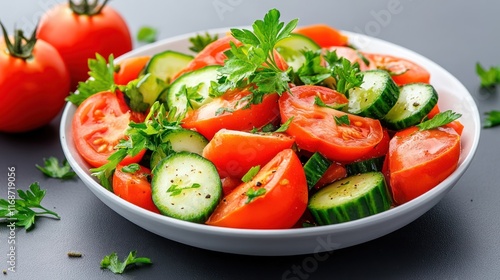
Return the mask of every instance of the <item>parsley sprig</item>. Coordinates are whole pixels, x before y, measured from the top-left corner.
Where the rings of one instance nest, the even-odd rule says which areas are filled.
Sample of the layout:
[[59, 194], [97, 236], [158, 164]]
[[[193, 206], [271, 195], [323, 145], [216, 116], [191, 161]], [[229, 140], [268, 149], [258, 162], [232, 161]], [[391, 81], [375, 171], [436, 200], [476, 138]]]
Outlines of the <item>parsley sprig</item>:
[[436, 128], [445, 125], [454, 121], [461, 117], [461, 114], [454, 112], [450, 110], [446, 110], [448, 111], [441, 112], [437, 114], [431, 119], [425, 121], [417, 125], [420, 131], [421, 130], [428, 130]]
[[272, 9], [265, 15], [263, 20], [256, 20], [252, 26], [252, 30], [244, 29], [231, 29], [232, 36], [243, 44], [241, 47], [231, 42], [231, 48], [228, 53], [228, 58], [223, 66], [219, 71], [221, 75], [217, 89], [218, 92], [223, 93], [231, 89], [250, 87], [252, 94], [251, 103], [256, 104], [260, 103], [265, 94], [274, 93], [280, 94], [289, 90], [289, 85], [290, 79], [288, 71], [281, 70], [276, 60], [274, 53], [277, 42], [288, 37], [296, 26], [299, 20], [295, 19], [286, 24], [280, 21], [280, 12], [276, 9]]
[[112, 272], [116, 274], [121, 274], [131, 267], [134, 266], [147, 264], [148, 265], [153, 263], [149, 258], [143, 257], [136, 257], [137, 251], [131, 251], [128, 255], [124, 261], [120, 261], [116, 252], [110, 254], [105, 256], [102, 260], [100, 264], [102, 269], [108, 269]]
[[480, 79], [481, 85], [481, 87], [486, 87], [484, 88], [493, 87], [500, 83], [500, 66], [497, 67], [495, 66], [490, 67], [489, 69], [485, 69], [480, 63], [476, 63], [476, 72]]
[[[39, 217], [51, 217], [56, 219], [60, 219], [60, 216], [55, 212], [48, 209], [41, 205], [41, 203], [46, 194], [46, 190], [41, 189], [38, 182], [35, 182], [30, 185], [29, 190], [24, 191], [22, 190], [17, 190], [18, 196], [20, 198], [8, 199], [10, 200], [0, 199], [0, 222], [15, 222], [15, 225], [19, 227], [23, 227], [28, 231], [32, 229], [35, 224], [35, 220]], [[14, 206], [12, 206], [11, 201], [14, 201]], [[43, 211], [37, 211], [37, 209], [41, 210]]]
[[73, 178], [76, 174], [71, 168], [71, 167], [65, 158], [60, 166], [59, 161], [56, 157], [50, 157], [46, 159], [44, 159], [44, 166], [41, 166], [37, 164], [36, 167], [38, 169], [44, 174], [49, 177], [53, 178], [62, 179], [69, 179]]
[[215, 41], [218, 39], [218, 34], [212, 35], [207, 32], [203, 35], [204, 34], [198, 34], [195, 36], [191, 38], [189, 38], [190, 43], [193, 44], [188, 48], [192, 51], [197, 53], [203, 50], [206, 46]]
[[110, 179], [117, 165], [128, 155], [132, 157], [136, 155], [144, 149], [155, 151], [164, 147], [169, 147], [162, 140], [165, 134], [173, 130], [180, 129], [180, 125], [178, 121], [174, 120], [172, 116], [175, 115], [175, 111], [166, 112], [164, 105], [156, 101], [152, 106], [149, 113], [146, 117], [144, 122], [140, 123], [129, 122], [129, 127], [125, 133], [126, 139], [121, 141], [115, 148], [118, 149], [108, 158], [108, 162], [101, 167], [90, 169], [91, 174], [99, 179], [102, 185], [109, 190], [112, 190]]

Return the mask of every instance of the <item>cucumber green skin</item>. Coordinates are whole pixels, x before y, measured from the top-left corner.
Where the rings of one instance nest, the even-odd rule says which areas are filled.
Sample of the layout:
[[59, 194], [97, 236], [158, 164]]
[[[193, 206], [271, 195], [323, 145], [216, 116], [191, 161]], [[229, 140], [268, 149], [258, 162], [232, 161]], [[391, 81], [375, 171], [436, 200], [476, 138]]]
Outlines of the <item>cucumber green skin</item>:
[[385, 157], [386, 156], [380, 156], [382, 157], [378, 157], [361, 161], [351, 163], [346, 165], [346, 171], [348, 176], [364, 173], [371, 172], [377, 172], [382, 170], [383, 164]]
[[395, 105], [383, 119], [381, 119], [382, 123], [388, 128], [392, 130], [401, 130], [420, 123], [428, 114], [434, 107], [438, 101], [438, 95], [433, 86], [428, 84], [420, 83], [415, 83], [411, 84], [407, 84], [400, 88], [401, 93], [405, 87], [413, 87], [418, 86], [431, 91], [431, 95], [429, 99], [423, 104], [418, 104], [421, 108], [415, 111], [409, 116], [403, 119], [401, 115], [396, 110], [408, 110], [406, 109], [413, 105], [408, 103], [403, 99], [400, 93], [400, 97]]
[[314, 200], [315, 196], [327, 195], [328, 191], [328, 188], [336, 188], [346, 183], [355, 176], [362, 176], [360, 175], [354, 175], [333, 183], [323, 188], [310, 198], [308, 208], [315, 220], [320, 225], [327, 225], [346, 222], [370, 216], [390, 209], [392, 202], [383, 174], [379, 172], [371, 172], [369, 173], [364, 173], [365, 176], [378, 176], [377, 183], [372, 189], [361, 196], [352, 198], [346, 201], [341, 205], [334, 206], [324, 205], [315, 205]]
[[365, 117], [376, 119], [382, 119], [391, 109], [396, 103], [398, 99], [399, 95], [399, 88], [392, 79], [390, 75], [386, 71], [382, 70], [369, 70], [364, 72], [363, 71], [364, 75], [369, 75], [374, 74], [386, 76], [386, 87], [379, 96], [371, 103], [357, 111], [348, 110], [349, 113]]
[[[215, 166], [214, 164], [201, 156], [197, 154], [188, 152], [180, 152], [171, 155], [161, 160], [156, 168], [151, 172], [153, 173], [151, 186], [152, 188], [152, 197], [154, 203], [163, 215], [178, 219], [196, 223], [204, 223], [214, 211], [222, 197], [222, 184]], [[206, 198], [204, 193], [200, 197], [210, 200], [210, 205], [207, 207], [201, 208], [200, 203], [196, 203], [195, 201], [197, 194], [193, 194], [193, 192], [187, 194], [190, 203], [194, 203], [195, 207], [200, 207], [201, 209], [195, 213], [179, 213], [175, 208], [171, 208], [170, 203], [161, 198], [171, 185], [169, 182], [165, 183], [160, 179], [166, 179], [161, 176], [161, 172], [165, 172], [169, 165], [171, 166], [184, 161], [196, 161], [191, 166], [203, 166], [204, 170], [204, 178], [215, 179], [208, 182], [197, 182], [201, 184], [212, 184], [211, 187], [210, 197]]]
[[317, 152], [312, 155], [304, 165], [304, 169], [309, 190], [311, 190], [320, 179], [329, 167], [331, 165], [331, 161], [326, 158]]

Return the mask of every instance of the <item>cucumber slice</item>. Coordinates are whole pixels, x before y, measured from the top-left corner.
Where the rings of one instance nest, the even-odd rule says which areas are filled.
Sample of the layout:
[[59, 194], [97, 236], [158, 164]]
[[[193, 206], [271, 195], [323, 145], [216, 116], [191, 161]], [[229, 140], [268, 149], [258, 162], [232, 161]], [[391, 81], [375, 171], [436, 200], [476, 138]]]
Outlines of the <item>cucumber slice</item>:
[[304, 169], [309, 190], [311, 190], [330, 166], [332, 162], [316, 151], [308, 160], [304, 165]]
[[193, 58], [193, 56], [174, 51], [168, 50], [163, 52], [153, 55], [148, 62], [145, 68], [145, 74], [150, 73], [169, 84], [173, 76], [188, 65], [188, 64]]
[[[218, 65], [211, 65], [183, 74], [172, 83], [167, 94], [167, 103], [170, 110], [175, 110], [177, 116], [183, 116], [189, 110], [198, 108], [213, 99], [209, 95], [209, 89], [212, 81], [217, 81], [219, 74], [218, 69], [222, 66]], [[188, 99], [186, 95], [187, 91], [191, 97]], [[193, 89], [196, 89], [193, 93]]]
[[389, 129], [400, 130], [417, 124], [421, 122], [434, 107], [438, 101], [438, 95], [433, 86], [429, 84], [420, 83], [406, 84], [400, 88], [400, 95], [395, 105], [382, 120]]
[[154, 75], [148, 73], [143, 76], [139, 81], [137, 85], [138, 91], [142, 94], [143, 98], [143, 102], [149, 104], [151, 107], [155, 101], [156, 101], [163, 91], [167, 90], [167, 85], [165, 82]]
[[204, 223], [215, 209], [222, 195], [222, 187], [220, 178], [214, 165], [209, 161], [198, 154], [187, 152], [180, 152], [172, 155], [160, 161], [157, 167], [153, 170], [152, 183], [152, 195], [153, 201], [161, 213], [167, 216], [187, 221], [199, 223]]
[[335, 182], [321, 189], [311, 197], [308, 204], [308, 208], [318, 224], [325, 225], [345, 222], [362, 218], [388, 210], [391, 206], [391, 198], [388, 191], [383, 174], [379, 172], [370, 172], [357, 175], [351, 176]]
[[305, 61], [305, 58], [301, 51], [306, 50], [310, 50], [315, 51], [320, 49], [320, 46], [318, 44], [308, 37], [300, 34], [293, 33], [288, 37], [281, 40], [276, 44], [276, 49], [286, 62], [291, 67], [295, 70], [299, 69]]
[[360, 87], [356, 87], [349, 92], [349, 102], [347, 107], [347, 111], [352, 114], [378, 119], [383, 118], [395, 104], [398, 99], [399, 93], [399, 89], [387, 71], [381, 70], [371, 70], [363, 72], [363, 81]]
[[150, 161], [150, 165], [153, 169], [157, 165], [159, 161], [171, 154], [173, 152], [178, 152], [185, 151], [195, 153], [201, 155], [204, 147], [208, 144], [208, 140], [204, 136], [197, 132], [192, 130], [184, 129], [177, 129], [171, 131], [165, 135], [162, 139], [163, 143], [168, 143], [168, 149], [158, 149], [152, 152]]
[[381, 171], [382, 169], [385, 156], [380, 156], [382, 157], [377, 157], [365, 160], [354, 162], [346, 165], [346, 171], [348, 176], [354, 175], [362, 173]]

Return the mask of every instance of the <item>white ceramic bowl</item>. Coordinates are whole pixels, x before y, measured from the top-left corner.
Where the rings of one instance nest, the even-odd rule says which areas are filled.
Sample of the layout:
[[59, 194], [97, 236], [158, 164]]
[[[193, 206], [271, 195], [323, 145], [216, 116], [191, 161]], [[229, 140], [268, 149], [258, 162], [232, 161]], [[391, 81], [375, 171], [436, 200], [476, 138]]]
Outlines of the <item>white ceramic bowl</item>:
[[[65, 107], [60, 127], [60, 139], [65, 156], [72, 167], [84, 183], [100, 200], [123, 217], [149, 231], [174, 241], [197, 247], [216, 251], [252, 255], [293, 255], [324, 252], [355, 245], [380, 237], [396, 230], [415, 220], [439, 202], [442, 198], [457, 182], [471, 163], [479, 141], [480, 131], [480, 118], [475, 102], [465, 87], [451, 74], [430, 60], [402, 47], [377, 39], [345, 31], [355, 45], [366, 51], [390, 54], [411, 59], [419, 63], [431, 72], [431, 82], [439, 94], [439, 105], [442, 110], [451, 109], [462, 114], [460, 121], [465, 125], [462, 137], [462, 152], [458, 168], [445, 180], [433, 189], [421, 196], [405, 204], [376, 215], [353, 221], [335, 225], [281, 230], [247, 230], [216, 227], [182, 221], [150, 212], [125, 201], [102, 187], [88, 172], [89, 166], [78, 154], [71, 136], [71, 123], [76, 107], [70, 103]], [[151, 55], [169, 49], [188, 53], [189, 38], [197, 34], [193, 33], [164, 40], [136, 49], [116, 59], [116, 63], [127, 57], [143, 55]], [[228, 29], [210, 30], [211, 33], [224, 34]]]

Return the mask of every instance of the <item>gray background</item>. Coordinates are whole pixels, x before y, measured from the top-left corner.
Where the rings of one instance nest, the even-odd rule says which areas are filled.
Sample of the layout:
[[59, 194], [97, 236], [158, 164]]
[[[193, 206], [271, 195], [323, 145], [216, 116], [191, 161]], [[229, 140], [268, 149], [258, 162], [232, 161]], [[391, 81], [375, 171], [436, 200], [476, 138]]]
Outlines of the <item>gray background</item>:
[[[41, 164], [44, 157], [63, 157], [58, 138], [59, 117], [48, 126], [32, 133], [17, 135], [0, 134], [0, 184], [3, 190], [0, 196], [6, 197], [7, 167], [16, 166], [17, 187], [25, 189], [34, 181], [39, 181], [42, 187], [49, 190], [43, 204], [54, 207], [63, 219], [59, 221], [49, 219], [39, 220], [34, 231], [18, 230], [16, 235], [17, 247], [16, 273], [9, 273], [0, 277], [9, 279], [280, 279], [500, 279], [500, 247], [499, 228], [500, 198], [498, 163], [500, 128], [483, 129], [477, 154], [470, 168], [454, 188], [436, 207], [408, 226], [374, 241], [333, 252], [326, 260], [316, 260], [313, 255], [281, 257], [254, 257], [225, 254], [198, 249], [163, 239], [136, 226], [112, 211], [102, 203], [77, 179], [64, 182], [46, 178], [35, 168], [35, 164]], [[299, 17], [299, 24], [326, 23], [341, 29], [362, 33], [390, 41], [413, 50], [435, 61], [457, 77], [473, 95], [481, 113], [500, 108], [497, 91], [480, 90], [474, 64], [479, 61], [487, 67], [500, 64], [499, 15], [500, 1], [413, 1], [409, 0], [347, 1], [255, 1], [247, 0], [151, 1], [114, 0], [109, 3], [125, 17], [134, 35], [142, 25], [149, 25], [159, 29], [159, 39], [190, 32], [220, 27], [248, 25], [274, 7], [281, 11], [283, 21]], [[0, 1], [0, 19], [10, 31], [15, 26], [31, 31], [41, 13], [59, 1], [48, 0]], [[123, 258], [130, 250], [137, 250], [139, 256], [149, 256], [155, 265], [130, 271], [121, 277], [99, 268], [99, 263], [103, 256], [115, 251]], [[7, 268], [7, 228], [0, 227], [0, 271]], [[392, 5], [397, 5], [398, 11], [385, 18], [381, 16]], [[83, 252], [83, 258], [67, 258], [68, 251]], [[302, 273], [292, 273], [297, 267]]]

